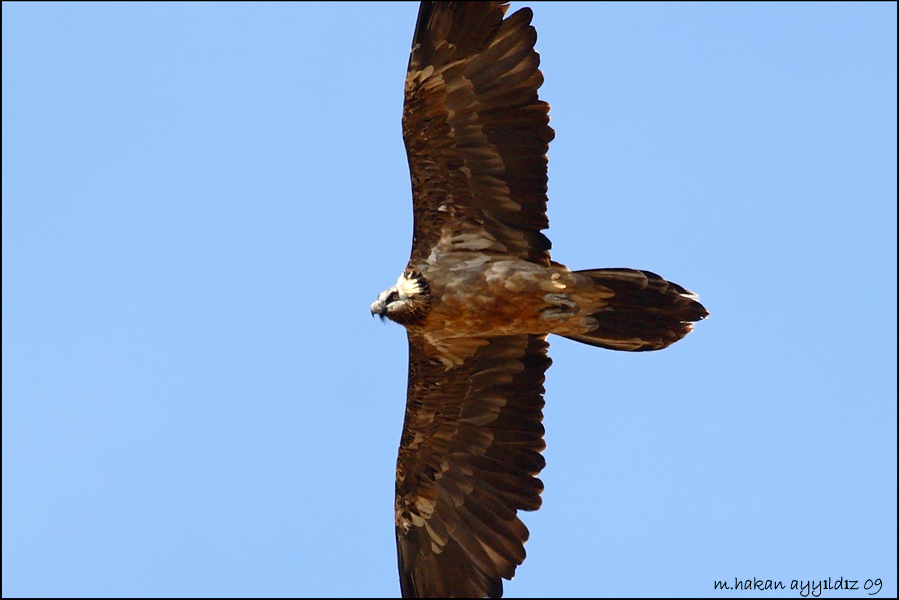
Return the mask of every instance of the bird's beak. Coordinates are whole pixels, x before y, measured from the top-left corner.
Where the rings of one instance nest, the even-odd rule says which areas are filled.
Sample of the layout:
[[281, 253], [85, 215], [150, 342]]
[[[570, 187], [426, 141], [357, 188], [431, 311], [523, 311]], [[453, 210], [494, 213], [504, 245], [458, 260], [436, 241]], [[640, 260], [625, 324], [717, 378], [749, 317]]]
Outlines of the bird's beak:
[[383, 321], [386, 306], [380, 301], [377, 301], [371, 304], [371, 313], [373, 317], [376, 315], [380, 316]]

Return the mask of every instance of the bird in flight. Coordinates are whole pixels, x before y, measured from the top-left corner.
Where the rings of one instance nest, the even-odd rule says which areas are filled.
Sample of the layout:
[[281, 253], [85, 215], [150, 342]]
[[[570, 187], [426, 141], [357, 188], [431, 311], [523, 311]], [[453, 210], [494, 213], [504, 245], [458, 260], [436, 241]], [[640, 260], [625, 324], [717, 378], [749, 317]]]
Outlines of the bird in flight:
[[412, 183], [414, 225], [411, 258], [395, 285], [380, 294], [370, 311], [406, 327], [409, 347], [407, 402], [396, 470], [395, 522], [400, 583], [403, 597], [501, 597], [503, 579], [510, 579], [525, 557], [524, 543], [530, 534], [517, 513], [540, 508], [543, 483], [536, 477], [545, 465], [542, 417], [545, 372], [549, 365], [547, 335], [554, 334], [594, 346], [621, 351], [659, 351], [684, 337], [707, 313], [695, 294], [651, 272], [620, 268], [573, 271], [550, 259], [550, 241], [541, 231], [547, 228], [547, 149], [555, 133], [549, 126], [549, 105], [537, 98], [542, 81], [531, 9], [523, 8], [505, 19], [506, 2], [421, 2], [406, 77], [402, 128]]

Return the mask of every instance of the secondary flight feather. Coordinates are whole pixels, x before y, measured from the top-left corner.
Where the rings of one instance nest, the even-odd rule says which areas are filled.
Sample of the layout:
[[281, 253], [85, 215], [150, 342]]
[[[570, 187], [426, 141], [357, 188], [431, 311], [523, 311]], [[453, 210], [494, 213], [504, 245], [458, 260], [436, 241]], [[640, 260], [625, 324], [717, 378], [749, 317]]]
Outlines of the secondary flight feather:
[[410, 346], [406, 413], [397, 462], [395, 516], [400, 585], [404, 597], [501, 597], [503, 579], [510, 579], [524, 559], [528, 532], [517, 511], [539, 509], [543, 487], [537, 476], [544, 466], [542, 413], [544, 373], [549, 366], [547, 335], [555, 334], [603, 348], [628, 351], [661, 350], [685, 336], [708, 313], [691, 292], [648, 271], [617, 269], [573, 271], [550, 259], [550, 241], [541, 231], [547, 228], [547, 151], [554, 134], [549, 125], [549, 106], [537, 97], [542, 81], [531, 10], [525, 7], [506, 18], [506, 2], [421, 2], [406, 79], [402, 128], [411, 175], [414, 219], [411, 258], [395, 285], [380, 294], [370, 311], [405, 326]]

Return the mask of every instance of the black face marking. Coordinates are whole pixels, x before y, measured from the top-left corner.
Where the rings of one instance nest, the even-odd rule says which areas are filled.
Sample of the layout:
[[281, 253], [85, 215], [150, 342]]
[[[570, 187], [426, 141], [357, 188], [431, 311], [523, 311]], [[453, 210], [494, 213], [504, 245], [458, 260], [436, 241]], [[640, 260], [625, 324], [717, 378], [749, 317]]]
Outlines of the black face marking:
[[388, 296], [386, 300], [387, 304], [388, 304], [397, 300], [399, 296], [398, 292], [396, 291], [392, 291]]

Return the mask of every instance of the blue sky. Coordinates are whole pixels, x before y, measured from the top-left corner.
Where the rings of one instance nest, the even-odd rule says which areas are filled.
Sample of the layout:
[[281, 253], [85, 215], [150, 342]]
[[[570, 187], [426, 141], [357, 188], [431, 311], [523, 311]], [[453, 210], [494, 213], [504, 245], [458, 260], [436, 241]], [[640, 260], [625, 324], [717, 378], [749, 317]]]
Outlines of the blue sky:
[[[2, 4], [3, 596], [398, 596], [393, 521], [394, 466], [405, 401], [407, 351], [403, 328], [371, 319], [368, 306], [405, 266], [411, 241], [410, 188], [400, 129], [403, 80], [417, 7], [413, 4]], [[654, 271], [699, 293], [711, 315], [688, 338], [664, 352], [628, 355], [553, 338], [547, 384], [544, 507], [523, 517], [531, 532], [527, 559], [505, 591], [507, 596], [735, 596], [714, 590], [713, 581], [755, 578], [776, 580], [881, 579], [880, 598], [897, 595], [896, 4], [577, 4], [532, 2], [555, 139], [550, 148], [550, 235], [555, 258], [574, 268], [633, 267]], [[863, 590], [822, 596], [868, 597]]]

